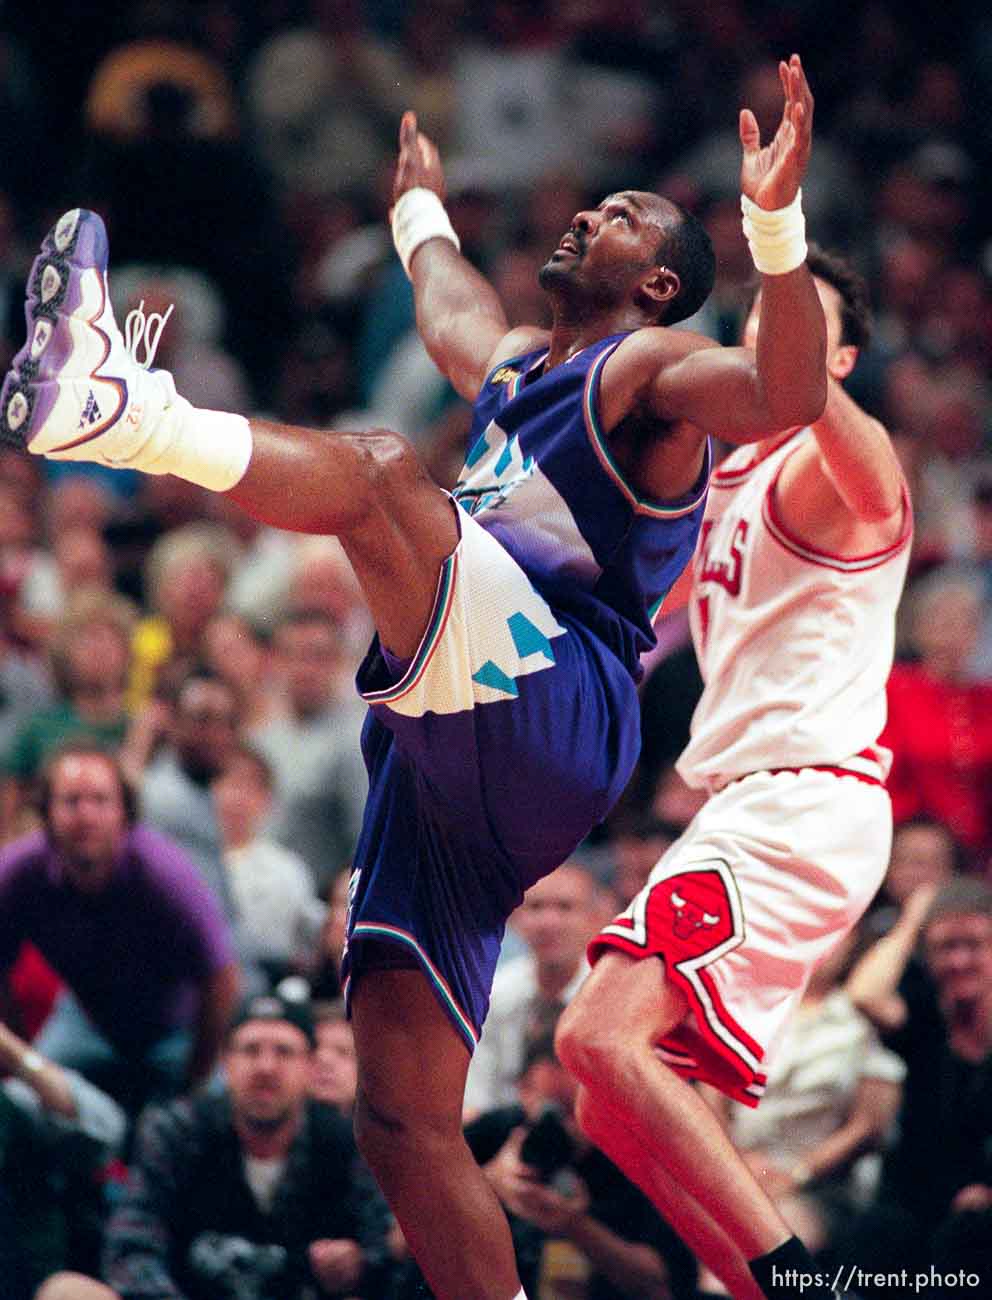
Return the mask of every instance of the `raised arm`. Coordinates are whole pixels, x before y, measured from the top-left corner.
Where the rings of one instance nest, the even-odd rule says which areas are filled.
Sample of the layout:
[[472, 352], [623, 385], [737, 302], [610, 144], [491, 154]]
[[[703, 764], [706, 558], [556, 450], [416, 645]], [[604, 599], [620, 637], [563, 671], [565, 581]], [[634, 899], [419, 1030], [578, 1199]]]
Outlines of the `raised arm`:
[[649, 330], [625, 349], [631, 370], [626, 387], [643, 386], [642, 395], [655, 415], [668, 421], [685, 421], [732, 441], [752, 441], [789, 427], [811, 423], [821, 415], [826, 399], [826, 332], [823, 310], [806, 263], [802, 217], [798, 206], [799, 190], [811, 150], [813, 99], [797, 54], [779, 68], [786, 99], [782, 119], [773, 141], [762, 148], [755, 116], [746, 108], [739, 115], [742, 150], [741, 187], [745, 202], [745, 226], [762, 280], [762, 310], [756, 350], [720, 347], [691, 334], [675, 341], [666, 330]]
[[846, 980], [845, 989], [853, 1004], [868, 1017], [881, 1032], [892, 1032], [903, 1027], [908, 1014], [907, 1005], [899, 991], [899, 984], [917, 944], [920, 932], [936, 891], [934, 885], [920, 886], [909, 896], [893, 928], [863, 954]]
[[813, 428], [825, 473], [848, 510], [855, 518], [868, 522], [881, 522], [900, 512], [904, 493], [904, 478], [900, 464], [884, 426], [855, 403], [836, 379], [830, 378], [826, 407]]
[[[450, 234], [441, 233], [415, 245], [407, 269], [413, 286], [418, 331], [432, 359], [462, 397], [470, 401], [477, 396], [498, 346], [509, 331], [502, 304], [491, 285], [461, 254]], [[429, 196], [444, 200], [445, 178], [436, 146], [418, 131], [415, 114], [407, 112], [401, 120], [398, 160], [393, 189], [394, 235], [398, 229], [397, 212], [404, 226], [434, 220], [447, 223]]]
[[799, 537], [823, 549], [842, 554], [864, 553], [894, 545], [909, 530], [908, 497], [900, 464], [884, 427], [854, 402], [835, 378], [830, 379], [826, 409], [812, 425], [814, 440], [803, 445], [787, 460], [776, 488], [776, 502], [781, 521]]

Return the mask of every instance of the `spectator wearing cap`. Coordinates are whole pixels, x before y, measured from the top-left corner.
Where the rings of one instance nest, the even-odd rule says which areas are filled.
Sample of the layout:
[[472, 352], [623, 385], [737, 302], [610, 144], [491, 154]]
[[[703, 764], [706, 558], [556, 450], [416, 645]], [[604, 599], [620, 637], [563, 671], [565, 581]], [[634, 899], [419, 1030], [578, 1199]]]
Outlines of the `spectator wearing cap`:
[[205, 1079], [213, 1067], [240, 984], [231, 937], [219, 906], [194, 865], [175, 843], [135, 822], [135, 802], [115, 758], [91, 744], [79, 741], [52, 754], [41, 774], [42, 829], [0, 849], [0, 970], [8, 969], [25, 940], [32, 941], [66, 984], [35, 1045], [54, 1061], [76, 1070], [102, 1086], [131, 1110], [149, 1095], [170, 1095]]
[[223, 1055], [225, 1091], [185, 1098], [146, 1112], [139, 1126], [128, 1191], [110, 1221], [104, 1243], [103, 1278], [123, 1300], [152, 1296], [205, 1300], [229, 1300], [248, 1295], [293, 1300], [316, 1296], [382, 1297], [390, 1268], [385, 1250], [389, 1213], [358, 1158], [348, 1121], [337, 1110], [310, 1098], [316, 1038], [309, 1005], [276, 995], [257, 995], [242, 1005], [232, 1020]]

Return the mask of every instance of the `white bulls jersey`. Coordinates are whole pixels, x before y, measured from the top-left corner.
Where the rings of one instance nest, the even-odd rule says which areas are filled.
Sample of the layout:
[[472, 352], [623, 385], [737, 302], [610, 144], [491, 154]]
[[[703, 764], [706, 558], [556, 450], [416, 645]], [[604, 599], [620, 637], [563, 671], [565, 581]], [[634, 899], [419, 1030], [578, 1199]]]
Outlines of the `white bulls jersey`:
[[912, 519], [907, 496], [902, 534], [890, 548], [859, 557], [830, 555], [796, 538], [779, 518], [773, 492], [785, 461], [814, 434], [804, 428], [760, 460], [753, 445], [735, 450], [714, 473], [696, 554], [690, 614], [692, 633], [705, 688], [692, 720], [690, 741], [677, 766], [689, 785], [718, 788], [727, 781], [755, 771], [806, 766], [836, 766], [885, 779], [892, 755], [875, 744], [886, 718], [885, 686], [893, 659], [896, 613], [908, 564]]

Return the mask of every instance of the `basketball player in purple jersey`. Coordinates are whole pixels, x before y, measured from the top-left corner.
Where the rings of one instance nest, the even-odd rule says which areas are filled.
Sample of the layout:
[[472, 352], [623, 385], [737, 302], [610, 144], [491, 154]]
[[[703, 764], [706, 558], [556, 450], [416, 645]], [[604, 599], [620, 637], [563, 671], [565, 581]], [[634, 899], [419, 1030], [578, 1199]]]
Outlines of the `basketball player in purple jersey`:
[[505, 919], [531, 883], [558, 865], [609, 809], [628, 779], [640, 743], [636, 683], [639, 655], [654, 643], [651, 619], [695, 547], [710, 468], [707, 429], [741, 442], [817, 418], [826, 394], [824, 317], [805, 260], [799, 186], [811, 149], [812, 99], [798, 57], [780, 65], [786, 107], [775, 139], [762, 148], [753, 114], [741, 113], [745, 226], [764, 284], [757, 352], [719, 347], [706, 338], [665, 328], [697, 310], [712, 286], [713, 257], [705, 231], [677, 205], [653, 194], [621, 191], [577, 216], [540, 274], [553, 306], [552, 330], [510, 329], [493, 289], [463, 258], [443, 207], [444, 176], [434, 147], [404, 117], [395, 185], [394, 240], [413, 284], [420, 334], [437, 365], [475, 409], [472, 445], [454, 499], [430, 481], [406, 440], [388, 431], [318, 433], [191, 407], [165, 372], [140, 370], [113, 318], [106, 290], [107, 239], [99, 217], [78, 209], [65, 214], [44, 242], [27, 286], [28, 341], [13, 363], [0, 398], [0, 436], [37, 454], [177, 475], [230, 496], [256, 518], [284, 528], [339, 536], [368, 600], [378, 635], [357, 676], [370, 711], [362, 741], [371, 785], [353, 880], [345, 971], [359, 1059], [358, 1140], [439, 1300], [520, 1300], [507, 1220], [461, 1137], [462, 1096], [469, 1056], [482, 1024]]

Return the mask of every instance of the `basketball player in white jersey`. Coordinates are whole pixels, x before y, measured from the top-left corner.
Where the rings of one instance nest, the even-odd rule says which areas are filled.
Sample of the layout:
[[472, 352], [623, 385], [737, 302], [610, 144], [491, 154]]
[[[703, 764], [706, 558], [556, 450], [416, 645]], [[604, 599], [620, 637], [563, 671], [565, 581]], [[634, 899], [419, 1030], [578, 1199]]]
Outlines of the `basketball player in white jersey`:
[[[847, 265], [812, 248], [807, 260], [824, 307], [828, 330], [829, 397], [823, 415], [810, 427], [783, 431], [732, 453], [714, 475], [695, 558], [690, 622], [705, 685], [678, 768], [689, 783], [711, 796], [687, 830], [658, 863], [643, 891], [589, 946], [594, 971], [562, 1017], [558, 1038], [559, 1055], [580, 1080], [579, 1120], [587, 1134], [647, 1193], [737, 1300], [776, 1296], [823, 1300], [839, 1294], [839, 1279], [817, 1277], [810, 1257], [734, 1153], [722, 1129], [688, 1080], [705, 1080], [744, 1104], [758, 1104], [771, 1057], [812, 970], [858, 920], [882, 881], [889, 854], [892, 818], [885, 780], [891, 756], [875, 743], [885, 720], [885, 684], [893, 657], [895, 616], [908, 562], [913, 520], [906, 485], [885, 429], [855, 404], [841, 386], [870, 330], [864, 286]], [[754, 347], [760, 294], [746, 327], [745, 342]]]

